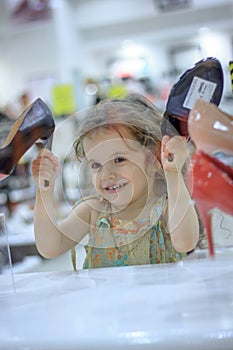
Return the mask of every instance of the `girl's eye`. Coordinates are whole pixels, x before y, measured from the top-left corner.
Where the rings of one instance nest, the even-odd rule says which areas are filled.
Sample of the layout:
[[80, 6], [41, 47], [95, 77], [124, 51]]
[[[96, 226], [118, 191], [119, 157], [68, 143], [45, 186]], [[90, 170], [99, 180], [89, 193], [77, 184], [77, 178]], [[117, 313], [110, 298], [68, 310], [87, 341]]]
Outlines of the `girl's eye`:
[[114, 160], [116, 164], [121, 163], [127, 160], [123, 157], [116, 157]]
[[101, 164], [96, 162], [95, 162], [91, 164], [91, 169], [99, 169], [101, 166]]

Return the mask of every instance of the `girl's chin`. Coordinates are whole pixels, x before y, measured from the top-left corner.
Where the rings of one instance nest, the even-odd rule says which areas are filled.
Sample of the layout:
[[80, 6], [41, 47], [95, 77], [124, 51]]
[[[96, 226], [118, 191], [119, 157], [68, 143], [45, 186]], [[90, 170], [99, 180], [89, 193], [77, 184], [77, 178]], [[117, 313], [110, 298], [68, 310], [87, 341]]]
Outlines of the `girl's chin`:
[[119, 195], [113, 195], [109, 196], [109, 195], [104, 198], [110, 203], [111, 203], [112, 207], [116, 209], [117, 211], [125, 209], [130, 203], [130, 199], [128, 198], [120, 198]]

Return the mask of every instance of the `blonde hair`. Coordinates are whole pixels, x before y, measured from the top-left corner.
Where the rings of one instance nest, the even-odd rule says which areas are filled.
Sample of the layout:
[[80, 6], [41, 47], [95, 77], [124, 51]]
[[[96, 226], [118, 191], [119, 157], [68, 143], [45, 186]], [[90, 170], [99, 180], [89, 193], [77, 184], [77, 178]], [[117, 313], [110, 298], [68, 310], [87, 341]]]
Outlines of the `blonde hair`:
[[162, 120], [162, 116], [159, 110], [147, 99], [143, 96], [138, 94], [131, 94], [125, 99], [115, 99], [109, 100], [107, 99], [102, 101], [88, 110], [84, 120], [79, 128], [76, 140], [74, 143], [75, 154], [79, 160], [85, 157], [85, 153], [83, 147], [83, 139], [90, 133], [99, 128], [113, 128], [117, 129], [118, 125], [124, 126], [134, 140], [145, 146], [154, 153], [160, 146], [162, 137], [160, 125]]

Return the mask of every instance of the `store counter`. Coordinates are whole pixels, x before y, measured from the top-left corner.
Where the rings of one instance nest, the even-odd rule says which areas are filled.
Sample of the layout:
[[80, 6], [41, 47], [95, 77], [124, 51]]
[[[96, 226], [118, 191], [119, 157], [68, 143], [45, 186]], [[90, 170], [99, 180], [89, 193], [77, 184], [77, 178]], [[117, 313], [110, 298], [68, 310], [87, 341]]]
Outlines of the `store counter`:
[[233, 350], [233, 254], [227, 249], [226, 253], [217, 254], [215, 258], [189, 259], [178, 263], [143, 266], [108, 268], [103, 269], [83, 270], [76, 272], [61, 272], [18, 274], [14, 276], [15, 291], [12, 290], [11, 280], [5, 276], [0, 276], [0, 350], [20, 350], [52, 350], [91, 350], [98, 349], [105, 350], [126, 349], [187, 350], [201, 349], [222, 350]]

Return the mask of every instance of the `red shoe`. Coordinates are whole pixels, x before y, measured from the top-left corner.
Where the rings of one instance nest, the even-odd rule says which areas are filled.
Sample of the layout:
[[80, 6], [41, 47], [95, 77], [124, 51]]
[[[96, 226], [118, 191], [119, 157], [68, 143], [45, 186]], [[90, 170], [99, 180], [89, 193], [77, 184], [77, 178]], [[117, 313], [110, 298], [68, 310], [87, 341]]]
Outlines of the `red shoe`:
[[211, 209], [217, 208], [231, 215], [233, 214], [233, 168], [221, 162], [217, 159], [201, 151], [196, 151], [192, 158], [191, 165], [188, 172], [188, 187], [207, 232], [207, 236], [210, 256], [214, 256], [214, 251], [211, 226]]

